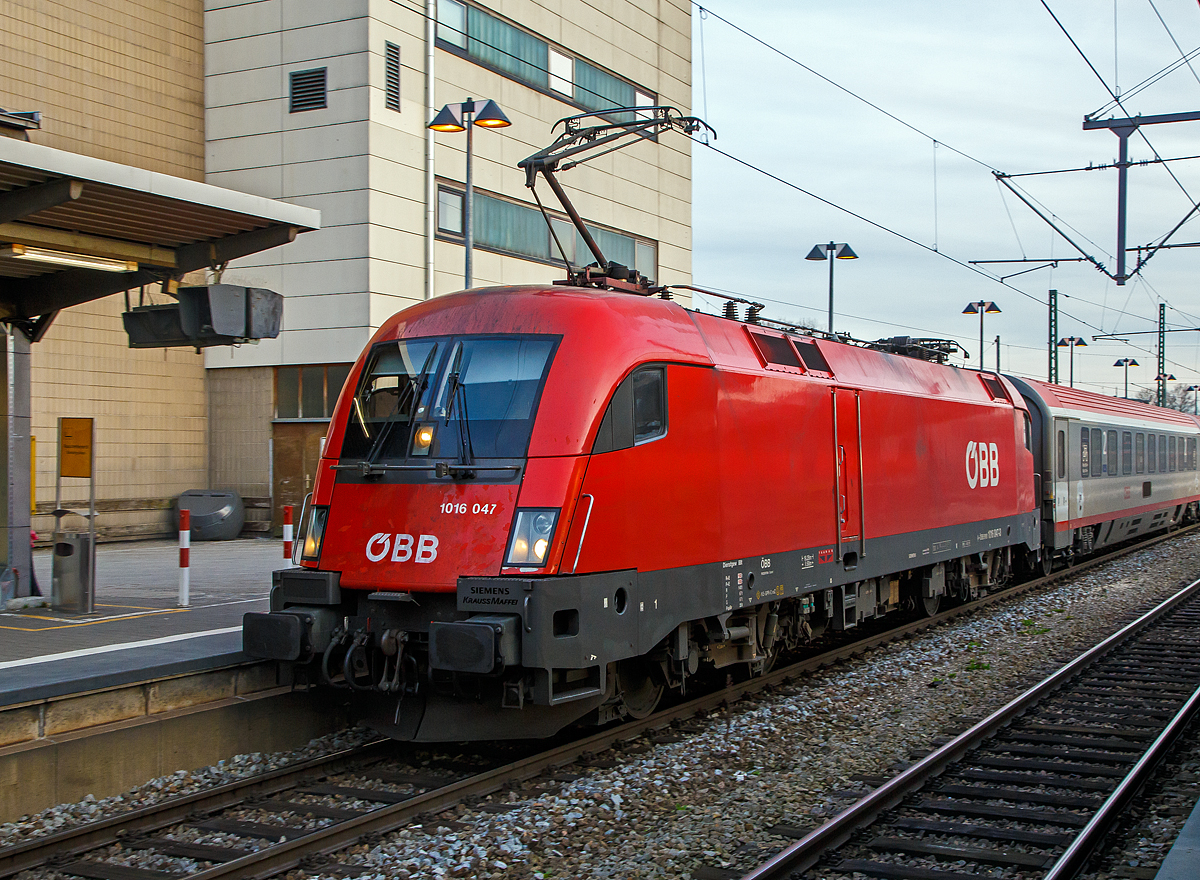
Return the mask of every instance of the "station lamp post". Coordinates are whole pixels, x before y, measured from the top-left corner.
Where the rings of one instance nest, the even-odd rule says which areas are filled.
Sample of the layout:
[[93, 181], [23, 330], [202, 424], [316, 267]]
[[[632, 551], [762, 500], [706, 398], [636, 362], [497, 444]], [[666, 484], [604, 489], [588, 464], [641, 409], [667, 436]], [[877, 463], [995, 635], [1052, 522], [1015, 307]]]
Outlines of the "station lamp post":
[[1166, 383], [1169, 381], [1175, 381], [1176, 377], [1172, 374], [1166, 373], [1160, 373], [1156, 376], [1157, 390], [1157, 405], [1166, 407]]
[[1117, 360], [1113, 365], [1117, 367], [1124, 367], [1125, 383], [1125, 389], [1124, 398], [1128, 400], [1128, 370], [1129, 366], [1137, 366], [1139, 365], [1136, 359], [1126, 357]]
[[834, 259], [841, 259], [849, 260], [859, 258], [847, 243], [837, 243], [832, 241], [827, 244], [819, 244], [815, 245], [805, 259], [812, 261], [818, 261], [829, 260], [829, 294], [828, 331], [831, 336], [834, 332]]
[[979, 368], [982, 372], [984, 368], [984, 315], [987, 313], [1000, 313], [1001, 309], [992, 301], [977, 301], [969, 303], [963, 310], [962, 314], [978, 314], [980, 318], [980, 346], [979, 353], [980, 359]]
[[1200, 385], [1189, 385], [1186, 390], [1193, 392], [1194, 415], [1200, 415]]
[[464, 286], [469, 289], [472, 285], [473, 267], [472, 263], [473, 249], [473, 183], [472, 170], [473, 148], [473, 125], [488, 128], [502, 128], [512, 124], [494, 101], [469, 98], [462, 102], [444, 105], [427, 128], [439, 132], [467, 132], [465, 180], [465, 193], [463, 202], [462, 219], [465, 253]]
[[1087, 343], [1083, 338], [1072, 336], [1061, 339], [1057, 342], [1057, 347], [1070, 347], [1070, 364], [1069, 371], [1070, 381], [1070, 387], [1074, 388], [1073, 375], [1073, 356], [1075, 347], [1086, 347]]

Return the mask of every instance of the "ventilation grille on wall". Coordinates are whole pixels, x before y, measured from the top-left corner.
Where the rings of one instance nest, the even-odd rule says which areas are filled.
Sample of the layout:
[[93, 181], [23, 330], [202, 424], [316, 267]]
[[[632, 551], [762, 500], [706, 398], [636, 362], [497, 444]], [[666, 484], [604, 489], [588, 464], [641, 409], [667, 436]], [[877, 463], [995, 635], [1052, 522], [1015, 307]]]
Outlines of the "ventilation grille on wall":
[[398, 45], [388, 42], [385, 45], [385, 79], [386, 107], [391, 110], [399, 112], [401, 108], [400, 101], [400, 49]]
[[299, 71], [290, 72], [290, 99], [289, 112], [292, 113], [327, 108], [327, 68]]

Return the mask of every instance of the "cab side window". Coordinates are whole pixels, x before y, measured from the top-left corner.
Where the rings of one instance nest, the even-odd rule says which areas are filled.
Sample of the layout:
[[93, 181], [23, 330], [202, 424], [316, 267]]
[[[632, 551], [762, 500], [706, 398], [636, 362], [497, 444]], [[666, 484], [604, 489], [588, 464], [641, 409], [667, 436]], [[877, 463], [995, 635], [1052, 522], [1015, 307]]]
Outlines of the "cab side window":
[[605, 413], [593, 447], [593, 454], [620, 450], [664, 436], [667, 430], [667, 405], [665, 367], [657, 366], [640, 367], [623, 380], [616, 389]]
[[633, 373], [634, 437], [635, 445], [666, 434], [665, 378], [663, 368], [643, 368]]

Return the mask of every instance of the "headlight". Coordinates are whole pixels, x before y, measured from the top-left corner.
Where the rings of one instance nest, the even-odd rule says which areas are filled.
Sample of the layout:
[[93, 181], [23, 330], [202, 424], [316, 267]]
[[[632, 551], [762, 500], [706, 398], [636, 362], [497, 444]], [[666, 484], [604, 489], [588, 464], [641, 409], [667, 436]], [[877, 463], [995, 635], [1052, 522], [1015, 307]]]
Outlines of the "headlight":
[[543, 567], [545, 564], [559, 513], [559, 509], [518, 510], [506, 559], [506, 565]]
[[302, 560], [307, 561], [317, 561], [320, 555], [329, 507], [325, 506], [314, 506], [311, 511], [303, 545]]
[[434, 429], [432, 425], [419, 424], [414, 433], [412, 443], [412, 456], [428, 456], [434, 435]]

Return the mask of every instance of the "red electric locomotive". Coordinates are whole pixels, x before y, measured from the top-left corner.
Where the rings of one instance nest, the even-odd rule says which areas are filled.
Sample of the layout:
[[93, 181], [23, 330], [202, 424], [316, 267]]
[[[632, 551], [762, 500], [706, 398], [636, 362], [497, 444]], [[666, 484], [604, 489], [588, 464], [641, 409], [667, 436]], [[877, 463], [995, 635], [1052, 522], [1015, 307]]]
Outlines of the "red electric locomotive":
[[941, 595], [970, 596], [1007, 580], [1015, 560], [1038, 552], [1040, 523], [1034, 491], [1033, 434], [1025, 402], [1006, 378], [693, 312], [661, 299], [592, 289], [527, 287], [466, 291], [411, 307], [385, 323], [354, 367], [334, 413], [301, 539], [300, 567], [277, 573], [270, 614], [246, 616], [246, 648], [251, 654], [312, 663], [325, 676], [362, 692], [373, 724], [396, 737], [422, 740], [545, 736], [586, 715], [597, 721], [650, 712], [666, 687], [679, 688], [700, 666], [766, 669], [780, 649], [916, 602], [934, 611]]
[[387, 320], [354, 365], [334, 412], [312, 494], [302, 515], [297, 567], [275, 573], [270, 613], [245, 615], [245, 652], [292, 663], [298, 674], [355, 691], [368, 723], [399, 739], [458, 740], [549, 736], [571, 723], [643, 716], [702, 669], [767, 670], [781, 650], [907, 606], [934, 613], [944, 595], [964, 601], [1004, 583], [1017, 566], [1043, 565], [1147, 528], [1166, 527], [1196, 508], [1196, 421], [1131, 403], [1106, 412], [1102, 397], [942, 364], [946, 351], [902, 339], [866, 346], [761, 321], [754, 303], [744, 321], [687, 311], [624, 267], [607, 262], [553, 177], [559, 160], [625, 137], [700, 124], [658, 107], [644, 117], [582, 129], [568, 120], [559, 142], [521, 165], [554, 187], [597, 264], [572, 273], [570, 285], [470, 290], [424, 302]]

